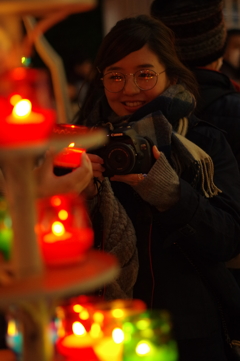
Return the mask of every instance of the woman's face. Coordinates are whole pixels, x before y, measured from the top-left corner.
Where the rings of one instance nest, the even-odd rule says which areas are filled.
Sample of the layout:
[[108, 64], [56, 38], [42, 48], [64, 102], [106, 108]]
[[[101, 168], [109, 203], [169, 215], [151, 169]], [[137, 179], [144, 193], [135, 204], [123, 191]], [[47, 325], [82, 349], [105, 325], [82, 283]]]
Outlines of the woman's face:
[[146, 91], [139, 89], [135, 83], [132, 75], [127, 75], [124, 87], [120, 92], [112, 93], [105, 89], [105, 94], [109, 104], [113, 111], [119, 116], [130, 115], [140, 108], [154, 99], [162, 93], [169, 87], [171, 83], [165, 71], [166, 69], [164, 65], [160, 63], [156, 54], [150, 50], [148, 46], [146, 45], [139, 50], [131, 53], [119, 61], [106, 68], [104, 71], [104, 75], [109, 72], [120, 72], [124, 74], [133, 74], [142, 69], [154, 70], [157, 74], [163, 71], [158, 77], [156, 85], [151, 89]]

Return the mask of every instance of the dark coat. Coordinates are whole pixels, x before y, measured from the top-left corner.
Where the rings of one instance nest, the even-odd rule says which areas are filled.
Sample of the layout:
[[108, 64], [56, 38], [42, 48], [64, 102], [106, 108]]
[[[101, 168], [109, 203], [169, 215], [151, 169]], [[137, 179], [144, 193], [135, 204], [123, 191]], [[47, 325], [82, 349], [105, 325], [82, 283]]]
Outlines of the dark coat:
[[[215, 167], [214, 182], [223, 192], [209, 199], [204, 197], [201, 187], [194, 189], [191, 185], [189, 174], [183, 173], [180, 178], [180, 197], [176, 204], [166, 211], [160, 212], [140, 197], [132, 187], [122, 182], [111, 182], [115, 196], [119, 199], [133, 223], [137, 236], [137, 245], [139, 256], [139, 272], [137, 281], [134, 287], [134, 298], [139, 298], [146, 302], [148, 308], [169, 310], [172, 316], [176, 339], [185, 339], [211, 337], [215, 332], [219, 332], [222, 319], [219, 304], [224, 313], [231, 337], [240, 340], [239, 330], [240, 318], [240, 289], [224, 262], [240, 253], [240, 176], [236, 160], [222, 131], [192, 115], [189, 119], [189, 129], [186, 137], [207, 152], [212, 159]], [[173, 99], [160, 96], [134, 113], [129, 120], [134, 122], [160, 109], [170, 123], [174, 126], [179, 118], [189, 115], [190, 109], [186, 109], [178, 98]], [[94, 112], [86, 121], [87, 126], [99, 125], [104, 119], [108, 120], [103, 101], [100, 113]]]
[[172, 313], [176, 339], [185, 339], [209, 336], [218, 329], [221, 321], [217, 304], [220, 299], [225, 310], [232, 312], [231, 329], [235, 320], [237, 329], [240, 315], [240, 291], [232, 275], [225, 266], [224, 262], [240, 252], [240, 181], [236, 161], [222, 132], [192, 116], [191, 125], [187, 138], [202, 148], [211, 156], [215, 165], [214, 183], [222, 190], [222, 194], [207, 200], [185, 180], [181, 177], [181, 196], [179, 202], [168, 211], [160, 212], [147, 204], [127, 184], [112, 182], [112, 188], [131, 218], [137, 233], [140, 269], [137, 283], [135, 287], [134, 297], [143, 299], [149, 307], [168, 310]]
[[195, 68], [194, 72], [200, 88], [200, 98], [199, 98], [195, 114], [201, 119], [205, 120], [221, 129], [225, 130], [226, 137], [238, 162], [239, 167], [240, 169], [240, 143], [239, 139], [240, 131], [240, 96], [239, 89], [236, 89], [237, 85], [232, 82], [227, 76], [219, 72], [201, 68]]

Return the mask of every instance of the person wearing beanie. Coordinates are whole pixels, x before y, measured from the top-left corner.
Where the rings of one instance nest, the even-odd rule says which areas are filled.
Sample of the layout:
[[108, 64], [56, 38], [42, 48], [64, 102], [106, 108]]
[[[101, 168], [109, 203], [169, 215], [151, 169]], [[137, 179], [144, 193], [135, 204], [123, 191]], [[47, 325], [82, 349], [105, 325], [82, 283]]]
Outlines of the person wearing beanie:
[[150, 7], [151, 16], [161, 21], [173, 31], [175, 36], [175, 46], [179, 57], [183, 63], [193, 71], [197, 80], [199, 87], [199, 96], [197, 100], [197, 105], [195, 113], [199, 118], [209, 122], [214, 125], [223, 130], [240, 167], [240, 144], [239, 140], [240, 128], [240, 87], [227, 76], [219, 71], [221, 67], [225, 51], [227, 34], [223, 13], [223, 0], [154, 0]]
[[222, 11], [223, 7], [223, 0], [174, 0], [170, 1], [160, 0], [154, 0], [151, 6], [151, 15], [160, 20], [166, 25], [173, 30], [176, 40], [175, 44], [178, 55], [183, 63], [190, 67], [201, 66], [205, 66], [214, 62], [222, 57], [225, 51], [226, 35], [226, 30]]
[[[240, 143], [239, 139], [240, 131], [240, 87], [235, 81], [218, 70], [221, 68], [226, 47], [227, 32], [223, 15], [223, 0], [154, 0], [150, 8], [151, 16], [161, 21], [173, 31], [175, 36], [175, 45], [178, 55], [184, 64], [193, 71], [197, 80], [199, 87], [199, 94], [195, 114], [201, 119], [206, 121], [223, 130], [237, 161], [240, 170]], [[229, 267], [240, 287], [240, 261], [237, 264], [229, 263]]]
[[226, 48], [225, 52], [223, 56], [223, 63], [220, 69], [220, 71], [228, 76], [239, 84], [240, 84], [240, 29], [238, 28], [231, 28], [233, 29], [228, 29], [227, 34]]

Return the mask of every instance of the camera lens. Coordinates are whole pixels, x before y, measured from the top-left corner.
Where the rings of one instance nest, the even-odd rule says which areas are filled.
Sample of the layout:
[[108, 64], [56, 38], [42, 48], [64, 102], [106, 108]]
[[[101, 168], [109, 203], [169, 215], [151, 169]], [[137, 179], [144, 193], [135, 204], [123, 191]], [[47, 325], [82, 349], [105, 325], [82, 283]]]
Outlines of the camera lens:
[[130, 145], [124, 143], [120, 143], [116, 142], [111, 146], [108, 146], [107, 153], [105, 159], [105, 167], [115, 174], [121, 175], [122, 174], [129, 174], [134, 167], [135, 163], [136, 156], [134, 148]]

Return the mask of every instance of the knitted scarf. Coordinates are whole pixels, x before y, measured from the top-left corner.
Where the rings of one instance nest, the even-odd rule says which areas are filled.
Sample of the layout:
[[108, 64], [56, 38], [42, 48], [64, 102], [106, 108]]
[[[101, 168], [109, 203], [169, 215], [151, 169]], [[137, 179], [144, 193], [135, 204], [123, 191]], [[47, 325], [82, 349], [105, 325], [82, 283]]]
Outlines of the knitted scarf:
[[195, 108], [195, 100], [192, 94], [181, 84], [177, 84], [169, 87], [166, 91], [149, 103], [137, 110], [134, 114], [121, 117], [117, 116], [110, 108], [105, 97], [101, 98], [85, 123], [88, 126], [101, 126], [108, 127], [110, 131], [124, 125], [129, 125], [141, 136], [146, 137], [152, 141], [157, 146], [160, 151], [164, 153], [176, 172], [179, 176], [184, 172], [190, 174], [191, 184], [195, 188], [199, 183], [204, 196], [208, 198], [217, 195], [221, 190], [213, 183], [214, 171], [214, 167], [211, 157], [202, 149], [192, 142], [185, 138], [188, 128], [188, 117]]

